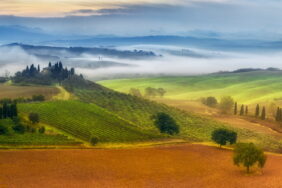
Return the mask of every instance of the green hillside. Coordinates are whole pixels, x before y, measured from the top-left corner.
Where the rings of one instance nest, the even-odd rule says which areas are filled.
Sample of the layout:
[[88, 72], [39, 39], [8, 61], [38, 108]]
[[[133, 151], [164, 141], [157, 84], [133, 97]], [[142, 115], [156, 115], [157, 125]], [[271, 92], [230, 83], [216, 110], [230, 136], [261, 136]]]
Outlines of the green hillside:
[[98, 137], [100, 142], [114, 142], [137, 141], [148, 140], [162, 137], [157, 134], [153, 135], [140, 130], [132, 124], [119, 118], [94, 104], [89, 104], [77, 101], [51, 101], [51, 102], [20, 104], [19, 107], [20, 112], [25, 113], [35, 112], [39, 114], [42, 122], [58, 128], [70, 134], [86, 141], [89, 141], [91, 137]]
[[[138, 126], [139, 130], [145, 130], [155, 134], [157, 131], [154, 125], [151, 116], [159, 112], [164, 112], [170, 114], [177, 122], [180, 126], [180, 134], [173, 137], [178, 138], [184, 138], [191, 141], [210, 141], [212, 131], [220, 127], [227, 127], [228, 125], [194, 114], [185, 112], [175, 108], [144, 99], [121, 93], [106, 88], [94, 83], [82, 81], [76, 82], [72, 80], [64, 81], [64, 87], [73, 93], [78, 100], [88, 103], [94, 104], [115, 114], [122, 118], [127, 120]], [[256, 143], [267, 150], [275, 151], [282, 147], [282, 142], [278, 139], [272, 136], [256, 133], [247, 129], [242, 128], [229, 127], [237, 132], [238, 131], [239, 141], [248, 141]]]
[[166, 98], [170, 99], [191, 100], [195, 100], [201, 97], [214, 96], [218, 98], [228, 95], [232, 96], [237, 101], [241, 103], [250, 104], [260, 102], [278, 101], [282, 99], [282, 71], [252, 71], [254, 72], [236, 73], [226, 73], [197, 76], [173, 77], [143, 78], [99, 81], [99, 83], [114, 90], [127, 93], [130, 88], [138, 88], [143, 90], [147, 87], [152, 87], [157, 88], [161, 87], [167, 90]]
[[0, 120], [0, 125], [5, 126], [8, 130], [8, 134], [4, 135], [0, 135], [0, 145], [10, 145], [8, 146], [15, 145], [15, 146], [22, 145], [37, 146], [54, 145], [59, 146], [57, 145], [62, 145], [67, 146], [65, 145], [70, 145], [75, 146], [73, 145], [78, 145], [82, 144], [65, 136], [60, 134], [41, 134], [37, 132], [33, 133], [28, 133], [20, 134], [15, 132], [12, 128], [15, 124], [14, 123], [11, 119], [3, 119], [5, 120]]

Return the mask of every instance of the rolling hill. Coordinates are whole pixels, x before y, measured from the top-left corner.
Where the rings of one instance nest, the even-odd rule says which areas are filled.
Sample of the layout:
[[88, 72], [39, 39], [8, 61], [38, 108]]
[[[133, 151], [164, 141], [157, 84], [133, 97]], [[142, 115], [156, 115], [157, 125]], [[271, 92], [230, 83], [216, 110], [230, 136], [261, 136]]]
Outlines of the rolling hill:
[[75, 97], [82, 102], [94, 104], [130, 122], [135, 125], [141, 130], [153, 133], [157, 133], [156, 127], [154, 125], [151, 116], [159, 112], [164, 112], [172, 116], [180, 126], [180, 134], [172, 137], [175, 138], [182, 138], [194, 142], [207, 142], [211, 141], [211, 132], [217, 128], [228, 127], [238, 132], [239, 141], [249, 141], [254, 142], [267, 150], [276, 151], [282, 147], [281, 142], [281, 138], [275, 137], [276, 136], [256, 132], [256, 131], [245, 128], [233, 127], [227, 124], [216, 121], [211, 118], [204, 117], [196, 114], [187, 112], [159, 103], [145, 99], [114, 91], [92, 82], [73, 80], [65, 80], [63, 84], [66, 89], [72, 92]]
[[76, 137], [88, 142], [91, 137], [98, 137], [100, 142], [124, 142], [137, 141], [148, 140], [152, 139], [161, 138], [162, 136], [155, 134], [148, 133], [140, 130], [132, 124], [126, 121], [119, 118], [94, 104], [87, 104], [82, 102], [76, 101], [52, 101], [48, 102], [19, 104], [19, 109], [22, 113], [27, 114], [33, 112], [39, 113], [42, 122], [48, 124], [66, 132]]
[[214, 96], [219, 99], [223, 96], [231, 96], [238, 102], [246, 104], [254, 104], [260, 102], [270, 102], [274, 101], [278, 103], [281, 102], [282, 92], [282, 71], [276, 70], [272, 71], [262, 70], [257, 71], [233, 73], [222, 73], [198, 76], [160, 77], [152, 78], [125, 79], [100, 81], [99, 83], [114, 90], [127, 93], [130, 88], [138, 88], [143, 90], [147, 87], [164, 88], [167, 92], [165, 98], [169, 99], [184, 100], [197, 100], [203, 97]]

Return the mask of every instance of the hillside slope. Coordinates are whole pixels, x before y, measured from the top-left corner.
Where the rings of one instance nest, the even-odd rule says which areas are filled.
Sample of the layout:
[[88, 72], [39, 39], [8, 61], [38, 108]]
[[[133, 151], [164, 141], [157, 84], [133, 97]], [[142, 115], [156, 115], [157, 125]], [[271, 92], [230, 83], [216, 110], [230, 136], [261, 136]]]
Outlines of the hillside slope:
[[127, 93], [130, 88], [138, 88], [143, 90], [147, 87], [164, 88], [167, 92], [165, 98], [169, 99], [186, 100], [195, 100], [201, 98], [201, 97], [214, 96], [218, 98], [228, 95], [233, 97], [238, 102], [246, 104], [252, 104], [260, 102], [266, 102], [275, 101], [281, 102], [282, 90], [282, 71], [250, 71], [252, 72], [226, 73], [215, 74], [196, 76], [168, 77], [146, 78], [129, 79], [111, 80], [97, 82], [107, 87], [122, 92]]
[[51, 101], [49, 102], [20, 104], [19, 107], [20, 112], [27, 114], [33, 112], [38, 113], [42, 122], [56, 127], [85, 141], [89, 141], [91, 137], [98, 137], [100, 142], [114, 142], [137, 141], [148, 140], [162, 137], [157, 134], [150, 134], [140, 130], [132, 124], [129, 123], [119, 118], [94, 104], [87, 104], [82, 102], [76, 101]]
[[223, 127], [228, 127], [238, 132], [239, 141], [250, 142], [254, 142], [267, 150], [276, 151], [282, 148], [282, 142], [278, 139], [276, 137], [258, 133], [254, 131], [243, 128], [230, 127], [229, 125], [215, 121], [210, 118], [206, 118], [195, 114], [186, 112], [169, 106], [144, 99], [121, 93], [112, 90], [95, 83], [81, 80], [72, 80], [70, 79], [63, 82], [65, 88], [76, 96], [78, 100], [88, 103], [95, 104], [128, 121], [129, 121], [138, 126], [140, 130], [150, 131], [152, 133], [156, 133], [157, 131], [153, 123], [151, 116], [159, 112], [164, 112], [170, 114], [177, 122], [180, 126], [180, 134], [173, 138], [183, 138], [192, 141], [211, 141], [211, 134], [213, 130]]

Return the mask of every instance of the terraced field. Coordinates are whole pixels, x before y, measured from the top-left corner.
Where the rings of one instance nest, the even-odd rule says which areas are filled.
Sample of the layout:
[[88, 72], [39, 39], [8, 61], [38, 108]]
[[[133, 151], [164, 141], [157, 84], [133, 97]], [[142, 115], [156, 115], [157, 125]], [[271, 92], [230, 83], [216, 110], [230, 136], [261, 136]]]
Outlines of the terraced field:
[[77, 101], [52, 101], [52, 102], [21, 104], [19, 106], [20, 111], [23, 113], [27, 113], [34, 112], [39, 113], [42, 122], [56, 127], [70, 134], [86, 141], [89, 141], [91, 137], [98, 137], [101, 142], [122, 142], [139, 141], [160, 138], [161, 136], [157, 134], [153, 134], [140, 130], [132, 124], [126, 121], [121, 119], [114, 115], [99, 107], [94, 104], [90, 104], [84, 103]]

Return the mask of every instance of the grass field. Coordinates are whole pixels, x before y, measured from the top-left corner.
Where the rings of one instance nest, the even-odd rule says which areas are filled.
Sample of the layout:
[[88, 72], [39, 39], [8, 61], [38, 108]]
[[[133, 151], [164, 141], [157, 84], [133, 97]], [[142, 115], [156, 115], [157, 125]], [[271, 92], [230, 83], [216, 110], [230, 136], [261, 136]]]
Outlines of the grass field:
[[61, 134], [54, 133], [52, 134], [41, 134], [37, 132], [33, 133], [28, 133], [20, 134], [13, 131], [12, 127], [14, 126], [14, 122], [13, 121], [9, 119], [4, 119], [6, 120], [0, 120], [0, 124], [5, 126], [8, 130], [8, 134], [6, 135], [0, 135], [0, 145], [1, 147], [6, 146], [52, 146], [50, 145], [62, 146], [62, 145], [66, 146], [70, 145], [74, 146], [76, 145], [80, 145], [80, 143]]
[[166, 112], [176, 119], [180, 126], [180, 134], [173, 138], [183, 138], [192, 141], [198, 141], [211, 142], [211, 134], [213, 130], [222, 127], [229, 127], [238, 132], [239, 141], [253, 142], [269, 151], [281, 151], [282, 145], [281, 135], [266, 134], [263, 132], [258, 132], [254, 129], [250, 129], [247, 127], [230, 126], [229, 124], [219, 122], [212, 119], [191, 113], [182, 111], [178, 109], [154, 102], [116, 92], [109, 90], [102, 91], [96, 88], [97, 89], [81, 90], [75, 90], [74, 93], [78, 99], [88, 103], [94, 103], [99, 106], [137, 125], [139, 129], [149, 131], [153, 133], [157, 132], [152, 120], [151, 116], [159, 112]]
[[143, 90], [147, 87], [164, 88], [167, 92], [165, 98], [169, 99], [186, 100], [196, 100], [202, 97], [214, 96], [219, 99], [223, 96], [231, 96], [240, 103], [251, 104], [265, 102], [271, 102], [273, 101], [281, 103], [282, 97], [282, 71], [255, 71], [255, 72], [215, 74], [199, 76], [170, 77], [145, 78], [112, 80], [100, 81], [99, 83], [105, 86], [118, 91], [127, 93], [130, 88], [138, 88]]
[[14, 86], [2, 84], [0, 84], [0, 99], [7, 98], [19, 98], [21, 97], [26, 98], [30, 98], [34, 95], [44, 95], [46, 99], [51, 99], [52, 97], [53, 96], [58, 94], [59, 92], [59, 90], [58, 89], [54, 87], [40, 86]]
[[197, 188], [201, 187], [218, 188], [243, 188], [252, 187], [277, 188], [282, 185], [282, 156], [268, 155], [268, 160], [263, 171], [253, 168], [253, 175], [246, 175], [243, 168], [239, 168], [233, 165], [231, 151], [212, 147], [196, 145], [179, 145], [177, 146], [172, 146], [144, 148], [107, 150], [28, 150], [20, 151], [0, 151], [0, 169], [4, 169], [0, 174], [0, 187], [36, 187], [40, 184], [40, 187], [126, 187], [153, 187], [157, 188], [166, 187], [173, 187], [178, 188], [182, 187]]
[[137, 141], [148, 140], [152, 139], [161, 138], [162, 136], [155, 134], [148, 133], [139, 129], [132, 124], [126, 121], [121, 119], [114, 115], [99, 107], [94, 104], [90, 104], [84, 103], [77, 101], [53, 101], [49, 102], [38, 103], [22, 104], [18, 105], [21, 112], [26, 114], [31, 112], [35, 112], [39, 114], [42, 122], [58, 128], [74, 136], [86, 141], [89, 141], [91, 137], [98, 137], [100, 142], [124, 142]]

